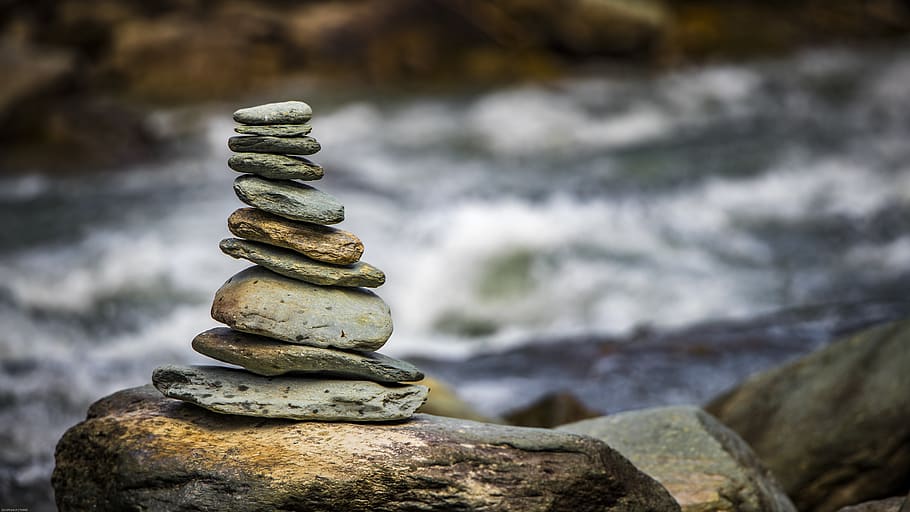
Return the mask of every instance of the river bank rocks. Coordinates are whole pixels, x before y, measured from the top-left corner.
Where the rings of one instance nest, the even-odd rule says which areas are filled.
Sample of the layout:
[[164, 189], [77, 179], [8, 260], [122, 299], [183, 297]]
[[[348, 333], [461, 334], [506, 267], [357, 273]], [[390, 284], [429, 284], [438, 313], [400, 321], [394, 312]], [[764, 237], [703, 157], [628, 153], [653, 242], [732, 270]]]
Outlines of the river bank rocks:
[[601, 441], [563, 432], [495, 425], [420, 414], [408, 422], [371, 424], [318, 422], [305, 423], [219, 414], [163, 397], [149, 386], [120, 391], [93, 404], [86, 420], [69, 430], [58, 443], [53, 481], [60, 512], [144, 510], [149, 511], [231, 510], [240, 512], [273, 510], [414, 511], [460, 511], [673, 512], [680, 509], [663, 487]]
[[234, 113], [240, 135], [229, 139], [229, 147], [239, 153], [231, 158], [228, 166], [243, 173], [234, 182], [236, 196], [253, 208], [240, 208], [227, 220], [230, 231], [241, 238], [224, 239], [219, 246], [225, 254], [255, 264], [230, 278], [215, 294], [211, 317], [229, 326], [200, 333], [191, 344], [199, 353], [242, 368], [164, 365], [153, 372], [152, 383], [164, 395], [225, 414], [300, 420], [369, 422], [407, 420], [427, 398], [427, 386], [403, 383], [421, 380], [424, 375], [410, 364], [376, 353], [393, 333], [391, 313], [385, 301], [364, 287], [378, 288], [386, 281], [382, 270], [359, 260], [365, 247], [355, 235], [326, 226], [344, 221], [344, 207], [337, 199], [294, 179], [320, 179], [325, 171], [316, 164], [292, 155], [316, 153], [321, 147], [311, 134], [312, 107], [296, 100], [241, 109]]

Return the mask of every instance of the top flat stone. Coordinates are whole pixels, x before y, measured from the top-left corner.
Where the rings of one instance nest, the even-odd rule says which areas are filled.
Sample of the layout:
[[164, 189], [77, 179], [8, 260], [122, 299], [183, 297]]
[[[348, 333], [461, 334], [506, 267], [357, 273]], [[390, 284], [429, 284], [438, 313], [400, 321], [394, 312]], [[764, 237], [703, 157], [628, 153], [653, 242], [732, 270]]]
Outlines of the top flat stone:
[[271, 125], [294, 124], [303, 124], [312, 118], [312, 108], [306, 103], [299, 101], [287, 101], [283, 102], [273, 103], [240, 109], [234, 112], [233, 119], [239, 123], [251, 125]]

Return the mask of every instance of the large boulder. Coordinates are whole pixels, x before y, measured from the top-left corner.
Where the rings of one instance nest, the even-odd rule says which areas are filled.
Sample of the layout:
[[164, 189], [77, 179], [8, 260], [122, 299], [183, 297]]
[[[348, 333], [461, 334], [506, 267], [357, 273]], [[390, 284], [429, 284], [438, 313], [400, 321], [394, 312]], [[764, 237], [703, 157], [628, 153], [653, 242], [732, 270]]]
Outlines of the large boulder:
[[795, 512], [795, 508], [768, 470], [761, 465], [748, 445], [733, 432], [701, 409], [687, 406], [676, 406], [628, 412], [581, 421], [559, 427], [559, 430], [590, 436], [604, 441], [625, 456], [637, 467], [663, 484], [686, 512]]
[[600, 441], [561, 432], [494, 425], [422, 415], [408, 422], [368, 425], [345, 423], [298, 422], [220, 415], [183, 402], [164, 398], [149, 386], [120, 391], [91, 406], [87, 420], [70, 429], [58, 443], [53, 483], [60, 511], [112, 511], [267, 510], [424, 511], [441, 510], [560, 511], [675, 511], [680, 509], [664, 488]]
[[909, 320], [867, 330], [778, 369], [753, 377], [737, 388], [712, 402], [706, 409], [738, 433], [772, 471], [800, 510], [826, 512], [856, 503], [905, 493], [910, 483], [910, 329]]

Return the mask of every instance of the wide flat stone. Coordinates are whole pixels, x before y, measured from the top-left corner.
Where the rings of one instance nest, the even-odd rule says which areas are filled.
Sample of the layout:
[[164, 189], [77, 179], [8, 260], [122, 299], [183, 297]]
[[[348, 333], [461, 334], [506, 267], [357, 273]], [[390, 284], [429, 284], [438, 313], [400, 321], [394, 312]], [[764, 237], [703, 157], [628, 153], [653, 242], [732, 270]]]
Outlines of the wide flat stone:
[[312, 130], [311, 124], [287, 124], [285, 125], [243, 125], [235, 127], [235, 132], [245, 135], [255, 135], [281, 137], [298, 137], [308, 135]]
[[415, 381], [423, 378], [423, 373], [409, 363], [374, 352], [356, 352], [291, 344], [226, 328], [221, 327], [202, 332], [192, 340], [192, 346], [197, 352], [221, 361], [240, 366], [259, 375], [274, 376], [291, 372], [302, 373], [315, 373], [350, 379], [358, 379], [389, 383]]
[[195, 404], [218, 413], [269, 418], [281, 418], [299, 420], [376, 422], [408, 419], [426, 399], [429, 388], [417, 385], [387, 385], [361, 380], [336, 380], [292, 376], [278, 377], [263, 377], [243, 370], [216, 366], [190, 366], [166, 365], [155, 369], [152, 377], [153, 385], [165, 396]]
[[310, 120], [312, 116], [312, 108], [306, 103], [299, 101], [284, 101], [239, 109], [233, 113], [233, 120], [241, 124], [255, 125], [303, 124]]
[[123, 390], [93, 404], [86, 420], [67, 431], [57, 445], [53, 485], [60, 512], [115, 512], [139, 510], [154, 512], [228, 511], [237, 512], [292, 511], [399, 512], [411, 511], [588, 512], [672, 512], [680, 510], [665, 489], [599, 440], [550, 430], [501, 426], [418, 414], [408, 421], [393, 423], [303, 422], [223, 415], [164, 397], [150, 386]]
[[249, 205], [288, 219], [321, 224], [335, 224], [344, 220], [344, 207], [337, 199], [312, 187], [292, 181], [284, 180], [268, 180], [252, 175], [242, 175], [234, 181], [234, 190], [239, 199]]
[[220, 241], [219, 246], [224, 253], [238, 259], [245, 259], [287, 277], [318, 285], [329, 286], [364, 287], [380, 287], [385, 281], [385, 275], [380, 269], [361, 261], [348, 266], [339, 266], [316, 261], [289, 250], [246, 240], [231, 238]]
[[235, 236], [292, 250], [318, 261], [342, 265], [352, 264], [359, 260], [364, 250], [362, 242], [352, 233], [327, 226], [288, 220], [254, 208], [241, 208], [232, 213], [228, 220], [228, 228]]
[[313, 346], [368, 351], [379, 349], [392, 334], [392, 318], [388, 307], [383, 300], [371, 292], [361, 288], [328, 287], [314, 285], [281, 276], [262, 267], [254, 266], [234, 275], [216, 292], [212, 308], [212, 318], [238, 330], [289, 342]]
[[279, 155], [263, 153], [240, 153], [232, 155], [228, 161], [228, 166], [237, 172], [255, 174], [265, 178], [274, 179], [285, 179], [318, 180], [324, 176], [324, 169], [320, 166], [305, 158], [285, 155]]
[[318, 152], [321, 148], [320, 144], [313, 137], [296, 137], [290, 138], [262, 136], [236, 136], [229, 138], [228, 145], [231, 150], [237, 152], [248, 152], [281, 154], [302, 155], [309, 155]]

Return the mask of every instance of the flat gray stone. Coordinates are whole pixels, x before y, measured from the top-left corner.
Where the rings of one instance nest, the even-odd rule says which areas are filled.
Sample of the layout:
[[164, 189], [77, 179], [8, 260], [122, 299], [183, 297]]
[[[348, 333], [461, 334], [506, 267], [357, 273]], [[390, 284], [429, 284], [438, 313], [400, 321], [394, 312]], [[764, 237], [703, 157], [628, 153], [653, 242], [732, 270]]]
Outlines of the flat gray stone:
[[219, 246], [224, 253], [235, 258], [244, 259], [267, 268], [281, 275], [313, 284], [327, 286], [366, 287], [374, 288], [382, 285], [385, 281], [385, 275], [380, 269], [361, 261], [348, 266], [333, 265], [313, 260], [293, 251], [251, 241], [233, 238], [221, 240]]
[[234, 121], [244, 124], [253, 125], [303, 124], [310, 120], [312, 116], [312, 108], [306, 103], [299, 101], [287, 101], [283, 102], [272, 103], [240, 109], [234, 112], [233, 117]]
[[234, 181], [234, 190], [240, 200], [249, 205], [288, 219], [327, 225], [342, 222], [344, 218], [344, 207], [337, 199], [312, 187], [289, 180], [269, 180], [252, 175], [242, 175]]
[[193, 339], [192, 346], [197, 352], [221, 361], [240, 366], [254, 373], [265, 376], [275, 376], [291, 372], [330, 375], [338, 378], [355, 379], [391, 383], [421, 380], [424, 376], [418, 369], [409, 363], [374, 352], [356, 352], [314, 347], [287, 343], [252, 334], [244, 333], [220, 326], [201, 333]]
[[233, 276], [216, 292], [212, 308], [212, 318], [237, 330], [298, 344], [354, 350], [377, 351], [392, 334], [392, 320], [389, 308], [382, 299], [366, 289], [318, 286], [281, 276], [262, 267], [253, 266]]
[[228, 167], [238, 172], [255, 174], [265, 178], [276, 179], [286, 179], [317, 180], [322, 178], [324, 174], [324, 168], [305, 158], [285, 155], [279, 155], [264, 153], [240, 153], [232, 155], [228, 161]]
[[321, 148], [320, 144], [313, 137], [297, 137], [291, 138], [260, 136], [237, 136], [229, 138], [228, 145], [231, 150], [237, 152], [247, 152], [302, 155], [309, 155], [318, 152]]
[[245, 135], [255, 135], [279, 137], [298, 137], [308, 135], [312, 130], [312, 126], [308, 124], [288, 124], [284, 125], [243, 125], [235, 127], [235, 132]]
[[370, 381], [311, 379], [299, 377], [262, 377], [243, 370], [214, 366], [189, 366], [165, 365], [155, 369], [152, 378], [153, 384], [164, 396], [189, 402], [219, 413], [269, 418], [282, 418], [300, 420], [370, 422], [408, 419], [426, 399], [429, 388], [418, 385], [384, 385]]

